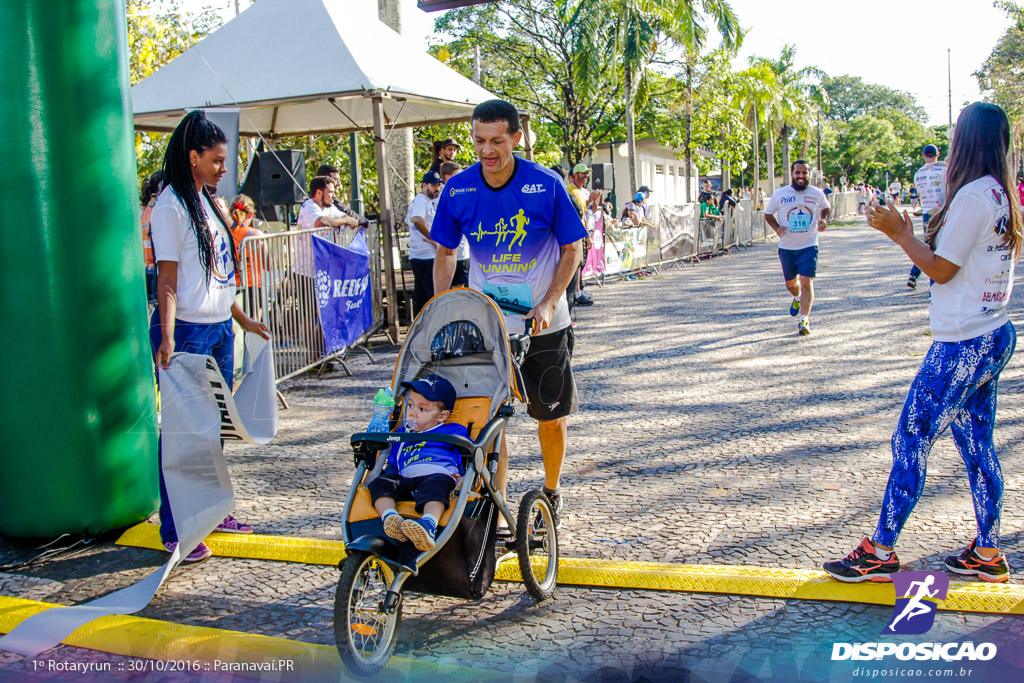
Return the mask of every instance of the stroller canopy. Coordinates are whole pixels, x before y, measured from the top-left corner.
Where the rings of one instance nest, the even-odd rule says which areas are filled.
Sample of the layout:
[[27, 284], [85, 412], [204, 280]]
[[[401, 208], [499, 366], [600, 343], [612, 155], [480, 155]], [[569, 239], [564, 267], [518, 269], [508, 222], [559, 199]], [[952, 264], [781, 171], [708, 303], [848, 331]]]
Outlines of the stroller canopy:
[[426, 304], [411, 326], [397, 361], [392, 387], [396, 395], [400, 394], [402, 382], [410, 382], [430, 373], [441, 375], [452, 383], [459, 397], [468, 396], [484, 396], [491, 400], [491, 418], [500, 405], [515, 397], [522, 400], [512, 367], [513, 362], [503, 315], [495, 303], [481, 292], [465, 288], [449, 290], [437, 296]]

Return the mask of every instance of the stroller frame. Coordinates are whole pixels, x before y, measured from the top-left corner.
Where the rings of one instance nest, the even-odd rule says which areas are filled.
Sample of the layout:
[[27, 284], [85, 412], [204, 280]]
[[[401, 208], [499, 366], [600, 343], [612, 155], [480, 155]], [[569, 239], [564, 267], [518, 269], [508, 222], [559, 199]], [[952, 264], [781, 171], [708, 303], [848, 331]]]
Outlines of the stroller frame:
[[[489, 410], [490, 417], [474, 439], [449, 434], [391, 433], [360, 432], [352, 435], [351, 442], [356, 468], [343, 512], [342, 538], [348, 556], [338, 565], [342, 571], [335, 602], [334, 622], [336, 645], [346, 666], [358, 674], [373, 675], [386, 665], [396, 644], [404, 584], [411, 578], [419, 575], [421, 567], [445, 547], [458, 531], [472, 494], [492, 503], [507, 523], [510, 535], [504, 541], [505, 548], [518, 556], [520, 571], [528, 591], [539, 601], [551, 596], [557, 580], [558, 564], [558, 543], [554, 509], [550, 500], [540, 489], [528, 490], [515, 517], [497, 485], [497, 471], [503, 435], [515, 411], [507, 398]], [[446, 525], [439, 532], [433, 549], [418, 552], [410, 561], [409, 552], [381, 535], [366, 534], [352, 538], [350, 521], [359, 489], [368, 480], [380, 474], [387, 460], [387, 450], [394, 444], [422, 443], [427, 441], [439, 442], [454, 446], [462, 456], [466, 471], [457, 486], [457, 496]], [[518, 367], [529, 346], [529, 333], [509, 338], [502, 321], [501, 328], [510, 349], [514, 382], [519, 382]], [[367, 581], [376, 585], [372, 596], [364, 600], [363, 590]], [[397, 403], [390, 422], [393, 429], [401, 413], [401, 403]], [[521, 313], [526, 310], [503, 302], [501, 306]], [[497, 305], [486, 299], [500, 317], [501, 312]], [[361, 615], [372, 620], [372, 625], [359, 621]], [[379, 644], [375, 637], [381, 629], [384, 633]], [[360, 601], [363, 606], [353, 609], [353, 601]], [[434, 297], [424, 309], [444, 294]], [[471, 290], [459, 290], [462, 297]], [[489, 546], [481, 552], [494, 552]], [[472, 292], [483, 300], [484, 295]], [[537, 576], [538, 567], [543, 575]]]

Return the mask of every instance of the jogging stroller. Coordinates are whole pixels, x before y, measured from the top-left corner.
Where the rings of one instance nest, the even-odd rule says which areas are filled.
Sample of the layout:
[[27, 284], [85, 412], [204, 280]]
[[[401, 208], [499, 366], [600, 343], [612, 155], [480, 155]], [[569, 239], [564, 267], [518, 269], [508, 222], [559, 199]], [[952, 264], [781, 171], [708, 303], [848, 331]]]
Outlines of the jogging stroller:
[[[495, 573], [498, 514], [506, 520], [511, 536], [500, 545], [515, 553], [526, 589], [539, 601], [551, 596], [558, 574], [558, 543], [551, 500], [539, 489], [529, 491], [522, 500], [516, 518], [497, 488], [496, 472], [502, 436], [514, 411], [511, 398], [522, 399], [519, 365], [530, 344], [529, 330], [509, 336], [503, 312], [490, 298], [472, 289], [452, 289], [429, 300], [413, 323], [399, 355], [391, 385], [397, 400], [390, 422], [392, 432], [400, 422], [404, 399], [403, 382], [413, 381], [433, 372], [452, 382], [458, 395], [450, 420], [466, 426], [470, 438], [436, 433], [426, 438], [417, 433], [356, 433], [351, 437], [356, 469], [344, 511], [343, 539], [348, 556], [342, 562], [334, 610], [334, 634], [341, 659], [355, 674], [372, 675], [385, 667], [396, 645], [404, 590], [476, 600], [486, 594]], [[413, 443], [428, 440], [453, 444], [462, 455], [465, 473], [457, 485], [439, 522], [435, 548], [419, 552], [410, 541], [401, 543], [386, 536], [366, 484], [383, 470], [392, 443]], [[418, 518], [413, 502], [398, 502], [397, 511], [405, 518]], [[527, 311], [503, 301], [502, 307], [516, 314]]]

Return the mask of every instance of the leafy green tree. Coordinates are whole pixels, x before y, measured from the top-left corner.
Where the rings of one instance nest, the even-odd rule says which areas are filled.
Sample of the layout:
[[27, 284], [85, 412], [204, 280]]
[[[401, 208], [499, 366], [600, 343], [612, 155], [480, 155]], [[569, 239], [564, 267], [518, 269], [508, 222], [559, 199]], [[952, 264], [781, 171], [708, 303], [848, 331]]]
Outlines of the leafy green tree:
[[777, 85], [775, 74], [769, 66], [763, 63], [756, 63], [736, 75], [733, 100], [735, 108], [741, 112], [745, 124], [750, 130], [752, 134], [753, 166], [753, 196], [758, 198], [760, 189], [760, 129], [763, 122], [774, 115], [772, 110], [775, 105]]
[[796, 68], [795, 63], [796, 48], [792, 45], [784, 45], [778, 59], [757, 58], [757, 61], [766, 65], [773, 71], [777, 85], [775, 92], [777, 103], [773, 109], [776, 115], [768, 132], [767, 144], [769, 149], [770, 169], [769, 178], [774, 175], [771, 169], [774, 165], [773, 141], [777, 132], [782, 148], [781, 166], [784, 185], [790, 183], [790, 136], [794, 130], [807, 131], [814, 126], [814, 106], [810, 99], [811, 77], [824, 77], [824, 73], [814, 67]]
[[[196, 14], [188, 13], [183, 10], [181, 0], [126, 0], [130, 76], [131, 84], [135, 85], [196, 43], [220, 25], [220, 18], [211, 10], [207, 9]], [[139, 183], [161, 167], [164, 153], [169, 136], [165, 134], [136, 132], [136, 148], [138, 163]]]
[[436, 21], [435, 31], [453, 38], [444, 48], [450, 66], [468, 76], [472, 74], [474, 48], [479, 47], [482, 65], [481, 85], [547, 123], [543, 135], [538, 131], [538, 147], [541, 154], [551, 152], [540, 145], [552, 136], [571, 164], [586, 159], [598, 143], [609, 139], [625, 113], [622, 101], [623, 82], [615, 60], [610, 28], [594, 40], [595, 53], [586, 55], [589, 66], [584, 66], [578, 50], [586, 22], [595, 17], [586, 11], [596, 6], [600, 16], [609, 17], [607, 0], [506, 0], [500, 3], [478, 5], [449, 11]]
[[862, 78], [846, 75], [824, 78], [822, 85], [827, 92], [831, 102], [829, 115], [833, 120], [849, 122], [858, 117], [875, 112], [883, 108], [892, 108], [900, 111], [918, 122], [923, 123], [927, 120], [927, 114], [923, 107], [919, 106], [911, 94], [884, 86], [865, 82]]
[[885, 170], [893, 167], [899, 160], [898, 148], [900, 144], [893, 125], [890, 121], [870, 115], [865, 115], [854, 119], [850, 122], [836, 122], [835, 127], [836, 135], [830, 135], [823, 141], [826, 174], [830, 176], [847, 176], [851, 182], [867, 181], [879, 186], [884, 180]]
[[[684, 48], [684, 82], [686, 90], [685, 183], [687, 201], [691, 200], [691, 170], [693, 166], [694, 64], [707, 42], [709, 33], [708, 24], [712, 24], [721, 38], [721, 47], [731, 50], [737, 48], [743, 38], [737, 17], [730, 4], [725, 0], [613, 0], [617, 6], [622, 44], [627, 48], [620, 52], [626, 75], [627, 92], [626, 103], [627, 133], [629, 133], [634, 103], [629, 90], [630, 74], [636, 71], [644, 73], [657, 48], [658, 36], [664, 36], [670, 44]], [[635, 166], [635, 139], [627, 140], [629, 147], [631, 183], [636, 183]], [[644, 106], [644, 87], [639, 87], [636, 106]]]
[[974, 74], [978, 79], [980, 89], [985, 93], [988, 100], [1004, 109], [1011, 121], [1020, 121], [1024, 112], [1024, 9], [1012, 2], [996, 2], [995, 5], [1005, 10], [1016, 22], [1001, 37], [980, 69]]

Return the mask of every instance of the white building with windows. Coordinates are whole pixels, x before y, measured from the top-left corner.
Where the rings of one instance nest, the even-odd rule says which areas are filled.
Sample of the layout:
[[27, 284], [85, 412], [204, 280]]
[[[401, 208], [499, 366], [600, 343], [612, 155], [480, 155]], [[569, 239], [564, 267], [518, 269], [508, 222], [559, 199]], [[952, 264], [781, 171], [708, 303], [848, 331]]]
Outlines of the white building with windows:
[[[686, 190], [685, 159], [678, 158], [677, 149], [661, 144], [655, 137], [636, 140], [638, 187], [646, 185], [653, 191], [647, 202], [652, 205], [680, 205], [686, 203]], [[621, 212], [622, 206], [632, 199], [630, 190], [628, 152], [624, 142], [598, 144], [591, 163], [613, 163], [617, 211]], [[693, 165], [690, 176], [691, 200], [695, 202], [698, 194], [698, 169]]]

